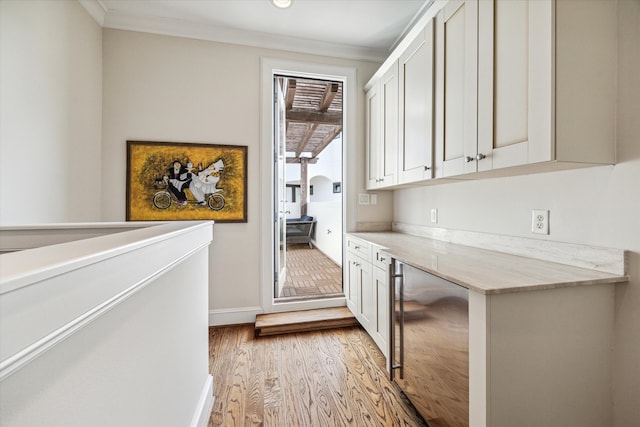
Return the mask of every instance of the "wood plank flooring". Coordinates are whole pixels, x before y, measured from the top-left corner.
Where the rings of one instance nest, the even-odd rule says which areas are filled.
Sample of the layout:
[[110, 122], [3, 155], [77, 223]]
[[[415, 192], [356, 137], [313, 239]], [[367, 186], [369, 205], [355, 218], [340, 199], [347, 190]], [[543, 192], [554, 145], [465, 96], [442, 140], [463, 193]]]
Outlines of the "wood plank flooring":
[[208, 427], [256, 426], [275, 427], [394, 426], [418, 427], [427, 426], [396, 385], [389, 381], [384, 366], [384, 358], [366, 332], [359, 326], [336, 329], [262, 337], [255, 337], [253, 324], [213, 327], [209, 329], [210, 370], [213, 377], [215, 402]]

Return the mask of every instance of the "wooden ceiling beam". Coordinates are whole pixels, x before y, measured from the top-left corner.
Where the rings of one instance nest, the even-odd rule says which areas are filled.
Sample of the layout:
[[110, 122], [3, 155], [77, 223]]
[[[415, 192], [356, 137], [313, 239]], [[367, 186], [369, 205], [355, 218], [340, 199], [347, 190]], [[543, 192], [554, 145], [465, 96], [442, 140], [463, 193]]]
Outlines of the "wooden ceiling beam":
[[314, 123], [309, 125], [309, 127], [307, 131], [301, 138], [298, 144], [296, 152], [296, 158], [300, 156], [310, 139], [313, 135], [318, 125]]
[[342, 125], [342, 112], [318, 112], [306, 110], [298, 110], [294, 109], [286, 112], [286, 118], [287, 122], [302, 122], [318, 124], [338, 125]]
[[285, 100], [286, 111], [288, 111], [292, 109], [295, 96], [296, 89], [297, 87], [297, 83], [295, 79], [289, 78], [285, 81], [287, 81]]
[[[289, 164], [299, 164], [301, 163], [301, 159], [297, 157], [287, 157], [286, 159], [286, 163]], [[310, 158], [306, 159], [308, 164], [316, 164], [318, 160], [318, 158]]]
[[329, 145], [342, 130], [342, 126], [336, 126], [336, 128], [329, 133], [317, 146], [313, 153], [312, 152], [312, 157], [315, 158]]
[[318, 112], [326, 112], [330, 106], [338, 92], [339, 84], [335, 82], [326, 83], [326, 87], [322, 98], [318, 106]]

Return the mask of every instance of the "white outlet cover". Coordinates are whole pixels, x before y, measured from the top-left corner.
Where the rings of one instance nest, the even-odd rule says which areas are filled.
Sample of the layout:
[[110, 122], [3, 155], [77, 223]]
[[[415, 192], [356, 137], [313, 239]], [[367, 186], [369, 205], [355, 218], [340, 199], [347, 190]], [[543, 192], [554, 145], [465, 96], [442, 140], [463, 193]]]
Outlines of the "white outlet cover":
[[369, 194], [365, 193], [361, 193], [360, 195], [359, 193], [359, 204], [362, 205], [369, 205], [370, 201], [370, 199]]
[[532, 233], [548, 235], [549, 233], [549, 210], [532, 210], [532, 218], [531, 229]]
[[376, 205], [377, 203], [377, 194], [370, 194], [370, 204], [372, 205]]

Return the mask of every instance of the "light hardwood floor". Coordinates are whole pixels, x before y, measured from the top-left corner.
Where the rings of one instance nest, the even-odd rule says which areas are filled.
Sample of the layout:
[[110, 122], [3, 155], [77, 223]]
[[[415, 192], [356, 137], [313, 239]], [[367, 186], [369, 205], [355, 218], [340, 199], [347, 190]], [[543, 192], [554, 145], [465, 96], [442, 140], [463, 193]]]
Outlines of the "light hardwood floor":
[[359, 326], [344, 328], [255, 338], [253, 324], [235, 326], [213, 327], [209, 331], [210, 369], [213, 376], [215, 403], [208, 426], [323, 427], [346, 426], [427, 426], [396, 385], [388, 380], [384, 365], [384, 358], [366, 332]]

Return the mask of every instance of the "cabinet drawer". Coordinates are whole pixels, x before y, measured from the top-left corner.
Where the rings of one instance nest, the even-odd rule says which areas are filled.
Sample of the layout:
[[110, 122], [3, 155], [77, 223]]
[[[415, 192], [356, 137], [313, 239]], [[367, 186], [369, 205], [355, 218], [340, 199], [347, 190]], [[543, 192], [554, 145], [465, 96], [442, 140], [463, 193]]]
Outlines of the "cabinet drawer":
[[371, 244], [363, 240], [349, 236], [347, 236], [347, 250], [362, 257], [366, 260], [370, 260], [371, 256]]
[[376, 246], [372, 246], [372, 255], [371, 260], [373, 265], [379, 268], [386, 270], [390, 264], [392, 258], [388, 254], [384, 253], [384, 248]]

